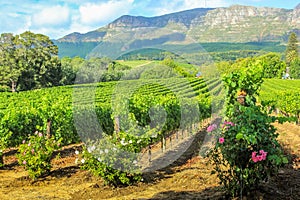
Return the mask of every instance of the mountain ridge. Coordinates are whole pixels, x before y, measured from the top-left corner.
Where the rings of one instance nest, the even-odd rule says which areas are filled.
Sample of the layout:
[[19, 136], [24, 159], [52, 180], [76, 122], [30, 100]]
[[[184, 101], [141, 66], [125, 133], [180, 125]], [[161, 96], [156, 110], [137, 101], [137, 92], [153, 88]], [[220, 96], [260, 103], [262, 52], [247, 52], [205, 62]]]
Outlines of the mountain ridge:
[[[272, 48], [269, 44], [277, 44], [273, 48], [281, 51], [286, 43], [291, 32], [295, 32], [300, 37], [300, 4], [293, 9], [265, 7], [260, 7], [237, 5], [233, 5], [229, 7], [213, 8], [199, 8], [172, 13], [160, 16], [150, 17], [125, 15], [118, 18], [107, 25], [86, 33], [72, 33], [54, 41], [59, 48], [59, 54], [61, 57], [66, 56], [79, 56], [83, 57], [90, 56], [109, 56], [122, 54], [139, 49], [152, 48], [156, 48], [160, 49], [171, 48], [170, 50], [186, 47], [184, 51], [194, 46], [190, 44], [211, 44], [217, 48], [225, 48], [217, 44], [227, 44], [226, 50], [235, 44], [243, 49], [243, 44], [252, 43], [257, 45], [251, 49], [264, 49], [266, 45], [268, 49]], [[180, 54], [185, 52], [176, 52]]]

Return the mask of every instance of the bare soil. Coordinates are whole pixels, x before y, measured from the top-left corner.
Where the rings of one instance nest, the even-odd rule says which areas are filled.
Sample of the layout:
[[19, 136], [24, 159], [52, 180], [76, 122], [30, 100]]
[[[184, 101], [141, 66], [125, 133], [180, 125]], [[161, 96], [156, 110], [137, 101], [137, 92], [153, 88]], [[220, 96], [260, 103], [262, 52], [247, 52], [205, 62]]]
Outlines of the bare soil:
[[[109, 186], [105, 186], [101, 178], [95, 177], [86, 171], [80, 170], [78, 165], [75, 164], [76, 155], [75, 150], [81, 150], [81, 144], [71, 145], [63, 148], [60, 152], [60, 157], [52, 160], [53, 168], [48, 175], [35, 181], [29, 179], [27, 173], [22, 167], [18, 166], [15, 156], [17, 149], [7, 149], [4, 158], [5, 165], [4, 169], [0, 170], [0, 200], [24, 199], [29, 200], [41, 199], [46, 200], [59, 199], [63, 200], [68, 199], [84, 200], [117, 199], [137, 199], [141, 200], [184, 199], [228, 199], [225, 195], [215, 175], [210, 174], [212, 167], [208, 162], [208, 160], [198, 156], [200, 143], [196, 141], [202, 139], [204, 133], [199, 133], [191, 147], [188, 151], [173, 164], [161, 170], [154, 173], [145, 174], [144, 181], [132, 186], [120, 188], [114, 188]], [[290, 164], [283, 168], [278, 175], [260, 186], [258, 190], [254, 191], [242, 199], [283, 199], [296, 200], [300, 199], [300, 127], [293, 124], [286, 123], [282, 125], [276, 124], [280, 134], [279, 139], [283, 146], [290, 160]]]

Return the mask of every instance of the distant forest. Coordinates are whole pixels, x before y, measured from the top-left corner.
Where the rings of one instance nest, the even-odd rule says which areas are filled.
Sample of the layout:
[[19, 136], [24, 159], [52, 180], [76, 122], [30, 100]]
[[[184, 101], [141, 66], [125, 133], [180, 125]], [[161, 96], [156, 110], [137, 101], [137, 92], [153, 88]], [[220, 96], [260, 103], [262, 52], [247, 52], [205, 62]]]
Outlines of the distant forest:
[[[217, 60], [235, 60], [236, 58], [247, 57], [250, 55], [259, 55], [266, 52], [273, 52], [284, 53], [286, 47], [278, 42], [250, 42], [246, 43], [206, 43], [187, 45], [184, 48], [186, 54], [193, 54], [201, 52], [208, 52], [211, 56]], [[86, 58], [89, 53], [96, 47], [102, 43], [100, 42], [62, 42], [54, 41], [54, 44], [58, 46], [58, 55], [60, 58], [65, 57], [70, 57], [72, 58], [78, 56], [82, 58]], [[149, 59], [162, 60], [163, 58], [161, 53], [163, 52], [162, 50], [146, 49], [142, 49], [140, 50], [131, 52], [123, 56], [119, 59]], [[171, 49], [172, 47], [175, 50], [179, 48], [182, 50], [182, 46], [178, 45], [172, 45]], [[234, 56], [228, 56], [228, 52], [232, 52], [230, 53]], [[170, 46], [167, 48], [170, 49]]]

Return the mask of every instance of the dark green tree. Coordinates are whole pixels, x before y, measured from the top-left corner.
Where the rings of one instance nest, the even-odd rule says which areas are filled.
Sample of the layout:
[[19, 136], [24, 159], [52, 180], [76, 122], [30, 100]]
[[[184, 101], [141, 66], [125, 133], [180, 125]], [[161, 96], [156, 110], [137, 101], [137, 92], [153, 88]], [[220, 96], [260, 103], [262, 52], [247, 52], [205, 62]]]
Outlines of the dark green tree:
[[44, 87], [57, 86], [62, 78], [62, 74], [60, 61], [57, 55], [58, 53], [58, 47], [54, 45], [52, 41], [47, 36], [40, 34], [36, 34], [28, 31], [16, 36], [8, 33], [1, 35], [1, 43], [0, 65], [1, 69], [0, 78], [2, 84], [6, 84], [10, 83], [13, 93], [17, 88], [20, 90], [26, 90]]
[[60, 84], [63, 85], [69, 85], [74, 84], [76, 78], [76, 74], [77, 74], [81, 66], [85, 61], [83, 58], [77, 57], [72, 58], [68, 57], [63, 57], [61, 60], [62, 75], [62, 79], [60, 80]]
[[285, 57], [287, 65], [289, 66], [291, 62], [299, 57], [299, 56], [298, 39], [296, 33], [292, 32], [289, 37], [289, 38], [285, 54]]
[[296, 79], [300, 79], [300, 60], [298, 57], [297, 59], [293, 60], [290, 65], [290, 74], [291, 78]]
[[13, 34], [9, 33], [2, 33], [0, 37], [0, 84], [3, 85], [9, 85], [11, 89], [12, 93], [16, 91], [17, 83], [24, 69], [21, 63], [19, 62], [20, 60], [17, 53], [19, 41], [17, 36], [13, 36]]
[[58, 47], [48, 38], [50, 37], [40, 34], [35, 34], [28, 31], [21, 34], [20, 37], [21, 44], [20, 53], [22, 57], [22, 63], [25, 69], [22, 74], [20, 78], [20, 89], [23, 90], [38, 88], [55, 86], [59, 85], [59, 83], [62, 77], [61, 65], [60, 61], [58, 57]]

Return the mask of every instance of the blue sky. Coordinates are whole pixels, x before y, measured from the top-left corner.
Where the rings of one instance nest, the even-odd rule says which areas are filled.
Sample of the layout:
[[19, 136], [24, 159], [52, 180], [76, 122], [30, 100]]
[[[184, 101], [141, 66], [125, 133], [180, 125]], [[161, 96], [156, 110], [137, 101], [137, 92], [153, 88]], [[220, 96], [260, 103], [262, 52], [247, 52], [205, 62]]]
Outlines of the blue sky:
[[41, 33], [46, 35], [53, 39], [57, 39], [67, 34], [74, 32], [78, 32], [83, 33], [94, 30], [107, 24], [120, 16], [127, 14], [132, 15], [155, 16], [183, 10], [201, 7], [226, 7], [234, 4], [273, 7], [291, 9], [295, 7], [300, 2], [295, 0], [290, 0], [286, 1], [280, 0], [197, 0], [49, 0], [0, 0], [0, 33], [7, 32], [18, 34], [28, 30], [37, 33]]

